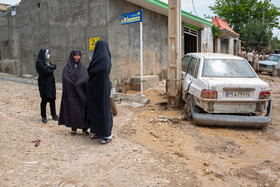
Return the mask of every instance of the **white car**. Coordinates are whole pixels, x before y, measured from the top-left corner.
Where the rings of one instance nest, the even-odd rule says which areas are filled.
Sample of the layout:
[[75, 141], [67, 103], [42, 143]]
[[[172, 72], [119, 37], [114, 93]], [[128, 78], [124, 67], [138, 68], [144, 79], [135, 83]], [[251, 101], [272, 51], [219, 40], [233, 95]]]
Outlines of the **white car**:
[[240, 57], [226, 54], [212, 53], [189, 53], [184, 56], [182, 60], [182, 71], [183, 81], [182, 85], [183, 99], [186, 103], [184, 109], [188, 117], [193, 119], [195, 123], [200, 125], [215, 126], [248, 127], [257, 128], [264, 128], [270, 123], [272, 106], [270, 89], [268, 84], [260, 79], [246, 60]]

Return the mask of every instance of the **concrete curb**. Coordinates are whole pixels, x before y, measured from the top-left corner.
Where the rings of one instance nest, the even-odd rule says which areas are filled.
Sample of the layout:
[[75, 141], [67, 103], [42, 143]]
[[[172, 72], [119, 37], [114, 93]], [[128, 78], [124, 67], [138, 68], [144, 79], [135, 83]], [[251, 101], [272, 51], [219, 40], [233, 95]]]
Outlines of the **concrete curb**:
[[[6, 81], [18, 83], [23, 84], [27, 84], [36, 86], [38, 85], [38, 81], [36, 79], [32, 78], [25, 78], [17, 77], [13, 75], [8, 74], [0, 73], [0, 79]], [[148, 103], [149, 101], [149, 99], [147, 99], [139, 95], [129, 94], [118, 93], [117, 92], [116, 97], [121, 99], [123, 101], [129, 101], [144, 104], [144, 105]], [[58, 83], [60, 82], [56, 83], [56, 88], [58, 89], [62, 89], [62, 83]]]
[[[17, 77], [10, 75], [6, 75], [0, 74], [0, 79], [6, 81], [18, 83], [23, 84], [27, 84], [36, 86], [38, 85], [38, 81], [32, 78], [33, 79], [28, 79]], [[56, 83], [56, 88], [58, 89], [62, 89], [62, 84], [60, 83]]]

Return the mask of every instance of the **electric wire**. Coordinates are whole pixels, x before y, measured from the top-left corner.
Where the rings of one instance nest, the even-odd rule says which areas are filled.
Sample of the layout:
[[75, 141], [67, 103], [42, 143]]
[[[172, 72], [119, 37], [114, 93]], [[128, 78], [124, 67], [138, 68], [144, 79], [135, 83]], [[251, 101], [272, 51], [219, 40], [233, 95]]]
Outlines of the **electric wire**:
[[192, 1], [192, 3], [194, 11], [196, 13], [197, 17], [198, 15], [195, 8], [193, 0]]

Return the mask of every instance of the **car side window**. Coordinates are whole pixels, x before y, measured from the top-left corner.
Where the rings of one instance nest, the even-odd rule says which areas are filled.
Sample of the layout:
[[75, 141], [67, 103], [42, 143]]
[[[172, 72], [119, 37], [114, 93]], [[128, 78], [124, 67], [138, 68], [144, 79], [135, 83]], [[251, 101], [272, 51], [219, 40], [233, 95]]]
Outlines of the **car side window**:
[[195, 73], [195, 68], [198, 61], [198, 59], [193, 57], [190, 59], [190, 61], [188, 67], [187, 73], [191, 75], [196, 78]]
[[182, 71], [187, 72], [187, 70], [189, 62], [190, 56], [185, 56], [184, 58], [183, 56], [182, 63]]
[[195, 78], [197, 78], [199, 67], [200, 63], [199, 59], [196, 64], [195, 72], [194, 77]]

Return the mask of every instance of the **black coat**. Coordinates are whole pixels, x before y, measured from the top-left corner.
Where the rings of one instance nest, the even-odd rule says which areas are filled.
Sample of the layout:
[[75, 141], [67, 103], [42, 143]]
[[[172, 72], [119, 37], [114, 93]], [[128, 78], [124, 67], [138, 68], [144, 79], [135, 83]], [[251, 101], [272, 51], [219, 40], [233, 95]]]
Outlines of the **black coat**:
[[[68, 63], [64, 66], [62, 76], [63, 89], [61, 103], [59, 119], [59, 125], [63, 124], [68, 127], [71, 127], [76, 129], [81, 128], [79, 129], [89, 128], [88, 120], [87, 122], [86, 118], [86, 112], [87, 92], [86, 90], [88, 79], [87, 69], [85, 65], [83, 65], [81, 61], [77, 64], [75, 63], [74, 58], [75, 54], [81, 54], [80, 50], [72, 50], [69, 56]], [[76, 64], [76, 68], [75, 65]]]
[[95, 44], [95, 48], [93, 56], [88, 68], [89, 81], [88, 82], [88, 92], [87, 97], [88, 101], [87, 114], [87, 119], [89, 120], [91, 131], [91, 133], [95, 134], [101, 137], [106, 137], [111, 136], [111, 134], [113, 123], [112, 115], [110, 105], [110, 100], [111, 86], [109, 77], [111, 65], [111, 57], [108, 45], [105, 41], [100, 40]]
[[56, 99], [56, 92], [55, 79], [53, 73], [56, 68], [56, 65], [50, 62], [50, 65], [47, 65], [46, 61], [45, 52], [46, 54], [46, 49], [40, 49], [36, 63], [36, 68], [37, 72], [39, 75], [38, 80], [38, 84], [40, 93], [40, 97], [43, 99]]

